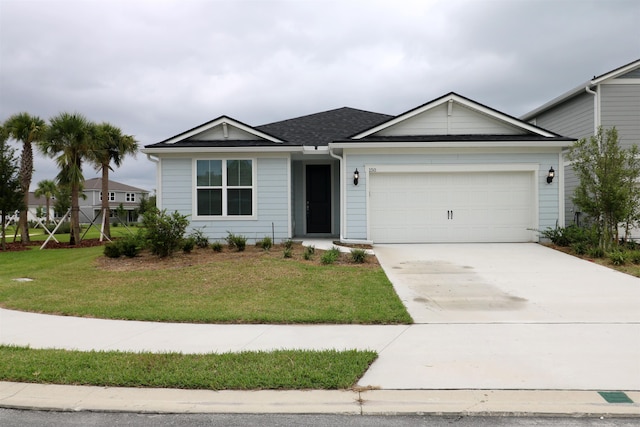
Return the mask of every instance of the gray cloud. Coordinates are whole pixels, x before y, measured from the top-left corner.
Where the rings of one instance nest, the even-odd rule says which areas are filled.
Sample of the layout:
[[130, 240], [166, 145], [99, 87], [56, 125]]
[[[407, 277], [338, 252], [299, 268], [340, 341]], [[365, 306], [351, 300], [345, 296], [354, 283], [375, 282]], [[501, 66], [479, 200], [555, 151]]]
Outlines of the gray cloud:
[[[0, 121], [16, 112], [27, 111], [46, 119], [63, 111], [79, 111], [95, 122], [107, 121], [136, 136], [142, 145], [157, 142], [223, 114], [254, 125], [344, 106], [392, 114], [403, 112], [452, 90], [517, 117], [585, 81], [640, 57], [640, 4], [634, 0], [573, 1], [527, 0], [333, 1], [60, 1], [0, 0]], [[113, 179], [149, 189], [155, 188], [155, 168], [142, 154], [111, 174]], [[38, 156], [34, 182], [57, 174], [52, 161]], [[85, 176], [94, 176], [93, 169], [85, 167]]]

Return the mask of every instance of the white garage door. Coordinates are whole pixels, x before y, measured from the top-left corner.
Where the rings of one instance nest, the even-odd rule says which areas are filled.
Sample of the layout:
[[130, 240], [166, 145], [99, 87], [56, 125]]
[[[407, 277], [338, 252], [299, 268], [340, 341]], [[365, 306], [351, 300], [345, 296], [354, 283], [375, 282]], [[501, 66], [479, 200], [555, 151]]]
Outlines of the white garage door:
[[432, 172], [428, 173], [370, 173], [369, 178], [369, 197], [370, 239], [377, 243], [485, 242], [525, 242], [534, 240], [535, 211], [534, 174], [530, 172]]

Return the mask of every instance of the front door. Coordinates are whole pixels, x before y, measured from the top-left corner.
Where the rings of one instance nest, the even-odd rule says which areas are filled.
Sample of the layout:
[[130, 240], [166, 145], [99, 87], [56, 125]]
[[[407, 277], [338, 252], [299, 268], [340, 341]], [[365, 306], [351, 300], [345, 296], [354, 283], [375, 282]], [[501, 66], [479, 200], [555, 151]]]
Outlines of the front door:
[[331, 169], [330, 165], [306, 165], [306, 203], [307, 233], [331, 233]]

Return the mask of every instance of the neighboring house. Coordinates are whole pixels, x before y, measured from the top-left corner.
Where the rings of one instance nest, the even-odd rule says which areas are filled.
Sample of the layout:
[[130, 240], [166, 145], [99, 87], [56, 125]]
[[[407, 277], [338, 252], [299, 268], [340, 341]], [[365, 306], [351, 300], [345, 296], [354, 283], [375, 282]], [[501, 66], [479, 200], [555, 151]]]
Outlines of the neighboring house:
[[[124, 208], [126, 217], [121, 218], [123, 221], [134, 222], [138, 220], [136, 210], [138, 208], [143, 197], [148, 198], [150, 193], [145, 190], [110, 180], [109, 181], [109, 190], [107, 196], [109, 201], [110, 213], [110, 217], [115, 218], [119, 207]], [[80, 197], [79, 201], [80, 209], [80, 223], [89, 223], [95, 218], [95, 224], [101, 224], [102, 194], [102, 178], [94, 178], [85, 180], [82, 191], [85, 197]]]
[[548, 184], [548, 172], [563, 164], [562, 152], [575, 141], [497, 111], [453, 92], [399, 115], [392, 116], [347, 108], [342, 108], [255, 127], [223, 116], [158, 143], [145, 146], [143, 151], [158, 167], [157, 200], [158, 208], [189, 215], [191, 229], [201, 229], [210, 239], [222, 239], [230, 232], [255, 239], [274, 235], [276, 240], [315, 236], [335, 237], [345, 242], [521, 242], [539, 241], [537, 230], [555, 226], [562, 208], [562, 175]]
[[[521, 117], [523, 120], [564, 135], [578, 139], [594, 136], [599, 126], [606, 128], [616, 127], [621, 146], [628, 147], [634, 144], [640, 144], [640, 59], [596, 77], [582, 84]], [[581, 214], [573, 204], [572, 199], [578, 181], [569, 162], [565, 161], [564, 165], [565, 185], [565, 225], [579, 222]]]
[[[35, 221], [38, 217], [38, 213], [42, 214], [41, 215], [41, 220], [44, 222], [46, 218], [46, 208], [47, 202], [45, 196], [36, 197], [34, 192], [29, 192], [28, 219], [30, 221]], [[55, 214], [54, 209], [55, 199], [51, 197], [49, 210], [50, 215], [50, 219], [55, 219]]]

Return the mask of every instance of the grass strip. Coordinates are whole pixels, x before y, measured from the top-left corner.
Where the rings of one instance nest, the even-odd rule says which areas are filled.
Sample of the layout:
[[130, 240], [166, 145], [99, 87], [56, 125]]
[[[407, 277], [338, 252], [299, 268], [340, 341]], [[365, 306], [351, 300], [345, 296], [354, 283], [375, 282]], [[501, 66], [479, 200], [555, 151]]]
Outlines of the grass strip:
[[23, 347], [2, 345], [0, 349], [0, 381], [71, 385], [86, 385], [120, 387], [141, 387], [218, 390], [303, 389], [324, 389], [328, 390], [347, 389], [354, 386], [377, 356], [376, 352], [351, 350], [345, 351], [329, 350], [323, 351], [287, 350], [268, 352], [249, 352], [216, 354], [142, 353], [109, 352], [97, 351], [85, 352], [50, 349], [40, 350]]

